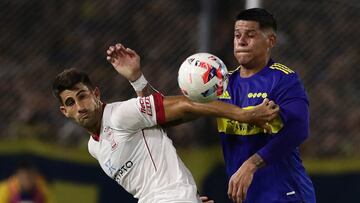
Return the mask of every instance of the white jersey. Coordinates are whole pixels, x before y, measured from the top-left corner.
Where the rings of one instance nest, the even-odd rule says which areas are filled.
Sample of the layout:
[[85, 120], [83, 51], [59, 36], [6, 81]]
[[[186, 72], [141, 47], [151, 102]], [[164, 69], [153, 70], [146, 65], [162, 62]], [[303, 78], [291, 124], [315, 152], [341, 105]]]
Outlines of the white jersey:
[[88, 148], [91, 155], [99, 161], [101, 167], [108, 176], [113, 179], [142, 203], [155, 203], [170, 202], [174, 203], [201, 202], [197, 194], [197, 190], [195, 182], [191, 174], [178, 156], [172, 142], [167, 136], [165, 131], [157, 125], [164, 123], [165, 119], [164, 107], [162, 102], [164, 98], [159, 94], [150, 95], [152, 96], [133, 99], [126, 101], [107, 104], [104, 109], [100, 133], [98, 141], [91, 137], [88, 143]]

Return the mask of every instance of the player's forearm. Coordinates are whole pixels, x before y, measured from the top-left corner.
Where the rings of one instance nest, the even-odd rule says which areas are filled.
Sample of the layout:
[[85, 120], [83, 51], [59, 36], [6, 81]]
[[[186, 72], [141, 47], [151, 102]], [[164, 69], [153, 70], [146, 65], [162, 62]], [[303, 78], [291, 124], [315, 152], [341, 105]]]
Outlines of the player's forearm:
[[[270, 142], [257, 152], [265, 161], [268, 164], [275, 162], [285, 156], [286, 156], [293, 151], [307, 138], [307, 134], [302, 131], [295, 132], [287, 128], [285, 128], [280, 131], [273, 140], [270, 141]], [[289, 128], [296, 126], [296, 124], [292, 125], [288, 124]]]
[[251, 156], [248, 160], [245, 161], [246, 164], [249, 165], [250, 169], [254, 172], [258, 169], [266, 165], [265, 161], [264, 160], [259, 154], [255, 153], [255, 154]]
[[250, 110], [244, 110], [237, 106], [223, 102], [219, 101], [212, 101], [214, 102], [204, 103], [192, 103], [190, 111], [193, 113], [200, 115], [210, 116], [217, 117], [222, 117], [241, 122], [250, 122], [252, 121], [254, 116]]
[[166, 97], [164, 99], [165, 117], [167, 122], [180, 119], [185, 120], [191, 119], [203, 116], [218, 117], [222, 117], [227, 118], [241, 122], [249, 122], [253, 120], [254, 116], [252, 110], [244, 110], [234, 105], [219, 101], [215, 101], [206, 103], [199, 103], [193, 102], [188, 99], [184, 96], [172, 96]]

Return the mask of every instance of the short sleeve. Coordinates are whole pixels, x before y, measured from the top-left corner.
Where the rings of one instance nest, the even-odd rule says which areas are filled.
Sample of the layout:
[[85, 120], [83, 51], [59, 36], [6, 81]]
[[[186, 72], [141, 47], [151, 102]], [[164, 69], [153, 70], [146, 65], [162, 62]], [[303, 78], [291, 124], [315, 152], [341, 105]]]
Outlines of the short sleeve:
[[163, 102], [163, 97], [160, 93], [156, 93], [146, 97], [140, 97], [117, 103], [113, 105], [110, 111], [110, 122], [112, 126], [117, 129], [122, 129], [130, 131], [136, 131], [140, 130], [144, 128], [151, 127], [165, 122], [165, 114]]

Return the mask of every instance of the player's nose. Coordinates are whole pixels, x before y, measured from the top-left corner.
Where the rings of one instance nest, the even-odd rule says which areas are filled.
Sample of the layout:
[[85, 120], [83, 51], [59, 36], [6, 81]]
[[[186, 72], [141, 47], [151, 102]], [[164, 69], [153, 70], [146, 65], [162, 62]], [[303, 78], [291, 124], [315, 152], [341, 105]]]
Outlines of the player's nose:
[[77, 111], [80, 113], [83, 113], [86, 109], [85, 105], [84, 104], [80, 102], [76, 102]]
[[247, 44], [247, 40], [245, 35], [241, 35], [239, 39], [237, 41], [238, 46], [246, 46]]

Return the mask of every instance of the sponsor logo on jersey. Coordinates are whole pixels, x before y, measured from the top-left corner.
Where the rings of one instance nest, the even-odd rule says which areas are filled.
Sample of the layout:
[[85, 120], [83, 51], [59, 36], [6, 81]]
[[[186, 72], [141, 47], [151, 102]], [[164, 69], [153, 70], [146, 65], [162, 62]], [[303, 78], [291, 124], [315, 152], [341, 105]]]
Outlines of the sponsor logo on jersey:
[[265, 92], [256, 92], [254, 93], [248, 93], [247, 97], [250, 98], [267, 98], [268, 94]]
[[231, 97], [228, 91], [226, 91], [218, 98], [221, 99], [231, 99]]
[[113, 176], [114, 171], [115, 173], [116, 168], [113, 167], [111, 161], [111, 159], [110, 159], [105, 163], [105, 167], [107, 168], [110, 175], [111, 176]]
[[128, 173], [134, 164], [132, 161], [127, 161], [126, 163], [119, 168], [116, 172], [114, 176], [115, 181], [119, 183], [119, 184], [121, 183], [121, 179], [124, 175]]
[[150, 97], [143, 97], [141, 98], [140, 99], [140, 110], [141, 112], [150, 116], [152, 116], [152, 108], [151, 104]]
[[[265, 133], [265, 129], [262, 128], [251, 124], [245, 123], [241, 123], [237, 121], [229, 119], [223, 118], [218, 118], [217, 121], [218, 128], [218, 132], [222, 132], [228, 134], [238, 135], [243, 136], [257, 135], [258, 134]], [[268, 124], [271, 129], [271, 133], [274, 134], [278, 133], [282, 128], [283, 124], [279, 116], [277, 118], [273, 120]], [[243, 109], [248, 109], [255, 108], [252, 106], [248, 106], [250, 107], [246, 107]]]

